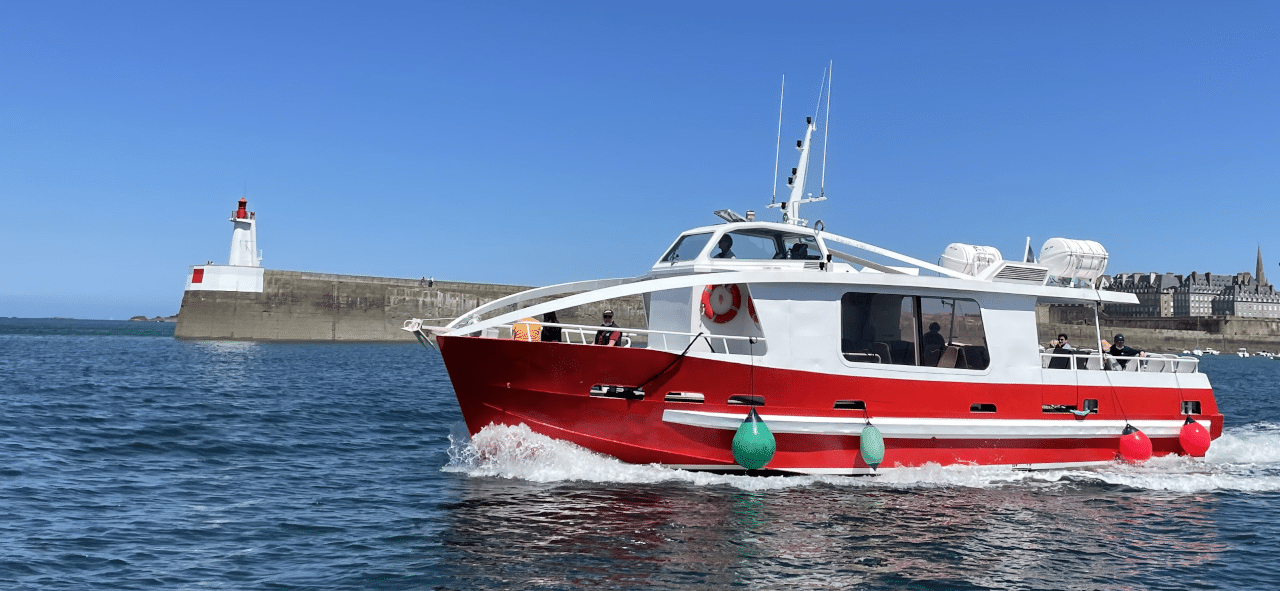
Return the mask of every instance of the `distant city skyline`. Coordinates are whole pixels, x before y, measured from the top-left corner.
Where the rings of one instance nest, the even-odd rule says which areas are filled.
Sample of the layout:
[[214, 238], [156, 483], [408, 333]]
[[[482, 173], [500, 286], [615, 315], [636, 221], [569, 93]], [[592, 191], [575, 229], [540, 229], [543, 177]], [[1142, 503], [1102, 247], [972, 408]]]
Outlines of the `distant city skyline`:
[[[245, 194], [259, 221], [258, 243], [268, 269], [527, 285], [643, 274], [682, 230], [719, 221], [710, 212], [727, 207], [776, 220], [778, 210], [764, 208], [774, 191], [782, 199], [804, 118], [813, 114], [824, 67], [835, 62], [823, 203], [806, 206], [803, 215], [835, 232], [926, 260], [935, 260], [951, 242], [994, 246], [1010, 259], [1054, 236], [1096, 240], [1110, 251], [1108, 272], [1233, 273], [1252, 269], [1255, 248], [1280, 262], [1279, 158], [1280, 4], [1271, 2], [891, 3], [609, 3], [263, 2], [176, 3], [71, 1], [9, 4], [0, 32], [0, 194], [10, 223], [0, 237], [0, 316], [106, 318], [176, 314], [189, 265], [227, 261], [234, 203]], [[779, 182], [771, 186], [778, 135], [778, 94], [786, 75]], [[808, 191], [819, 194], [823, 159], [814, 158]]]
[[1145, 274], [1150, 273], [1165, 274], [1186, 275], [1195, 272], [1203, 274], [1222, 275], [1237, 275], [1241, 273], [1248, 273], [1255, 278], [1261, 278], [1261, 283], [1269, 283], [1265, 273], [1265, 264], [1264, 255], [1259, 245], [1256, 255], [1256, 259], [1252, 270], [1235, 271], [1220, 273], [1212, 270], [1194, 269], [1181, 272], [1177, 271], [1155, 271], [1151, 270], [1139, 271], [1112, 271], [1109, 267], [1105, 275], [1112, 276], [1119, 274]]
[[1104, 309], [1110, 314], [1118, 316], [1143, 317], [1203, 317], [1214, 316], [1272, 320], [1280, 317], [1280, 293], [1267, 281], [1261, 251], [1259, 247], [1254, 273], [1243, 271], [1232, 274], [1218, 274], [1196, 271], [1186, 274], [1145, 272], [1141, 273], [1120, 273], [1100, 278], [1102, 287], [1109, 290], [1133, 293], [1138, 299], [1137, 304], [1108, 304]]

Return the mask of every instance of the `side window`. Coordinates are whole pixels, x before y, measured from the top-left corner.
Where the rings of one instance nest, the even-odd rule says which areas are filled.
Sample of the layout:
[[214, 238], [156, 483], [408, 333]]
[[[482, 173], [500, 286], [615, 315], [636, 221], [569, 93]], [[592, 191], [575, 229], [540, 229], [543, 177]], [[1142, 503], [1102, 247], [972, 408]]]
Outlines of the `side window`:
[[912, 365], [918, 365], [918, 352], [914, 297], [900, 295], [849, 293], [842, 296], [842, 353], [847, 360], [855, 362]]
[[922, 333], [921, 340], [921, 364], [926, 366], [982, 370], [987, 368], [990, 362], [980, 308], [976, 301], [967, 299], [919, 297]]
[[731, 241], [732, 257], [719, 257], [720, 252], [719, 245], [713, 251], [712, 258], [763, 259], [771, 259], [776, 258], [779, 251], [778, 243], [774, 236], [740, 232], [731, 232], [727, 234]]
[[710, 257], [714, 259], [775, 260], [781, 259], [818, 260], [822, 257], [816, 238], [811, 235], [756, 228], [747, 228], [726, 233], [719, 238], [711, 250]]
[[918, 297], [886, 294], [846, 293], [841, 299], [841, 352], [847, 361], [862, 363], [885, 363], [980, 370], [987, 368], [990, 363], [980, 309], [975, 300], [966, 299]]
[[783, 247], [781, 251], [784, 255], [774, 258], [785, 258], [795, 260], [818, 260], [822, 257], [816, 241], [812, 236], [797, 236], [786, 236], [782, 238], [783, 243]]
[[672, 263], [692, 261], [699, 255], [711, 237], [711, 232], [684, 236], [679, 239], [663, 257], [659, 262], [668, 262]]

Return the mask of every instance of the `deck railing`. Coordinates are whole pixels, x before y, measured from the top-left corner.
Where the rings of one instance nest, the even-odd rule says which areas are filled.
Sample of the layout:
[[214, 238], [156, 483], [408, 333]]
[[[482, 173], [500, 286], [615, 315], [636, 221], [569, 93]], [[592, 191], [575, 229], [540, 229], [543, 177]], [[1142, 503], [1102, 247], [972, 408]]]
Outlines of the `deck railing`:
[[1078, 354], [1041, 352], [1042, 368], [1049, 369], [1086, 370], [1103, 370], [1154, 373], [1198, 373], [1199, 358], [1169, 354], [1149, 353], [1141, 357], [1120, 357], [1092, 352]]
[[[704, 340], [712, 352], [738, 354], [763, 354], [766, 347], [753, 345], [763, 345], [767, 339], [763, 337], [743, 336], [628, 328], [620, 327], [614, 330], [622, 333], [623, 346], [631, 346], [631, 337], [645, 334], [651, 345], [661, 345], [651, 348], [669, 351], [682, 349], [695, 339]], [[608, 327], [548, 322], [522, 322], [518, 321], [485, 330], [484, 337], [497, 338], [501, 336], [499, 328], [509, 337], [514, 324], [531, 324], [543, 327], [556, 327], [564, 329], [562, 333], [567, 337], [567, 342], [574, 343], [576, 339], [579, 344], [593, 344], [595, 334]], [[421, 319], [411, 319], [404, 322], [403, 330], [428, 337], [428, 332]], [[430, 332], [442, 332], [442, 328]], [[731, 343], [739, 345], [731, 348]], [[743, 347], [743, 342], [749, 346]]]
[[[593, 344], [596, 332], [606, 330], [615, 330], [621, 332], [624, 346], [630, 346], [631, 337], [646, 335], [651, 348], [670, 351], [683, 349], [693, 339], [705, 340], [714, 353], [737, 353], [741, 347], [730, 347], [730, 343], [750, 343], [761, 344], [766, 340], [762, 337], [756, 337], [644, 329], [624, 328], [611, 329], [607, 327], [545, 322], [537, 322], [542, 327], [561, 327], [568, 343]], [[764, 352], [764, 346], [755, 349], [759, 355]], [[509, 328], [510, 324], [503, 327]]]

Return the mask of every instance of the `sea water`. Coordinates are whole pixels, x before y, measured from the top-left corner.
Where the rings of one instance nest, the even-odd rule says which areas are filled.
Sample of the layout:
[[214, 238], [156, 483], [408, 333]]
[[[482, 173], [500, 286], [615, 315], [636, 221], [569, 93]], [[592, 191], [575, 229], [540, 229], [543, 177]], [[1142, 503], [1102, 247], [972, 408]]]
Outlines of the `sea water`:
[[467, 437], [439, 355], [412, 344], [299, 344], [174, 340], [171, 324], [0, 319], [0, 589], [625, 589], [722, 588], [831, 589], [1265, 589], [1277, 587], [1280, 523], [1280, 360], [1208, 356], [1202, 361], [1228, 422], [1204, 459], [1158, 458], [1140, 466], [1113, 464], [1093, 469], [1026, 472], [984, 467], [925, 467], [866, 477], [738, 477], [629, 465], [511, 426]]

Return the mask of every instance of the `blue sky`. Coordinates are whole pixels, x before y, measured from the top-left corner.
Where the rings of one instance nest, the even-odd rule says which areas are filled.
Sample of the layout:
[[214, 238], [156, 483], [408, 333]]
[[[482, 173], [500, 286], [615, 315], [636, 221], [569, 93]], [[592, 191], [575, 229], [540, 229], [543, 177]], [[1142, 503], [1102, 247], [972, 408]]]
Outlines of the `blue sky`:
[[0, 236], [0, 315], [108, 318], [177, 313], [188, 265], [227, 260], [231, 230], [228, 215], [245, 190], [258, 218], [265, 267], [276, 269], [533, 285], [644, 273], [680, 230], [716, 222], [714, 208], [766, 211], [773, 176], [779, 82], [788, 76], [781, 169], [793, 167], [804, 117], [813, 112], [824, 66], [835, 61], [825, 201], [803, 212], [833, 231], [931, 261], [952, 241], [991, 245], [1016, 259], [1029, 235], [1035, 248], [1054, 236], [1099, 240], [1112, 254], [1108, 272], [1252, 272], [1259, 244], [1272, 277], [1280, 280], [1280, 42], [1280, 2], [1074, 2], [604, 3], [594, 2], [50, 2], [9, 4], [0, 23], [0, 198], [7, 222]]

